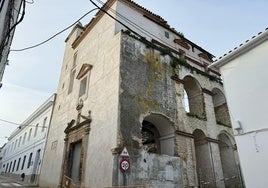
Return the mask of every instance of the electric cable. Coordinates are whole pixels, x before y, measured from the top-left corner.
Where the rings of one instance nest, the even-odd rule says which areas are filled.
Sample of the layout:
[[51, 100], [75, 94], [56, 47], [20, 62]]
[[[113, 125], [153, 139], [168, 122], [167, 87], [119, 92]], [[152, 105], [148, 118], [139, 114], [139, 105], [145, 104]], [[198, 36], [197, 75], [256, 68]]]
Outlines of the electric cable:
[[31, 0], [31, 2], [26, 0], [25, 0], [26, 2], [26, 3], [30, 4], [34, 4], [34, 0]]
[[55, 34], [47, 39], [39, 43], [25, 48], [19, 49], [12, 49], [9, 51], [16, 51], [16, 52], [28, 50], [34, 48], [35, 48], [44, 44], [51, 40], [60, 34], [72, 27], [78, 22], [89, 14], [95, 10], [99, 9], [97, 8], [95, 8], [91, 10], [86, 13], [73, 23], [67, 27], [60, 31]]
[[[146, 30], [132, 21], [127, 18], [110, 7], [108, 7], [110, 11], [117, 15], [122, 19], [132, 26], [134, 27], [141, 32], [146, 35], [152, 38], [156, 38], [158, 40], [162, 43], [169, 47], [169, 48], [177, 50], [176, 48], [160, 38], [154, 34]], [[89, 0], [89, 1], [101, 10], [106, 13], [116, 21], [118, 22], [128, 29], [130, 28], [128, 26], [127, 28], [125, 24], [121, 24], [123, 23], [117, 19], [109, 14], [109, 13], [98, 6], [91, 0]], [[100, 0], [97, 0], [104, 8], [105, 4], [105, 3]], [[186, 55], [189, 56], [194, 59], [199, 61], [199, 59], [189, 54]], [[135, 34], [137, 33], [132, 30], [132, 29], [129, 30]], [[139, 36], [141, 37], [142, 36], [138, 34], [138, 36]]]
[[[22, 4], [23, 8], [21, 17], [20, 18], [8, 31], [5, 36], [0, 45], [0, 52], [2, 52], [3, 51], [5, 46], [6, 46], [9, 40], [10, 36], [10, 34], [15, 28], [19, 23], [21, 23], [24, 18], [25, 12], [26, 1], [24, 0], [22, 2]], [[13, 20], [13, 17], [12, 18]], [[9, 23], [10, 25], [10, 22]]]
[[[19, 126], [18, 129], [21, 129], [25, 127], [36, 127], [35, 125], [27, 124], [23, 124], [15, 123], [15, 122], [3, 119], [0, 119], [0, 121], [11, 124]], [[45, 126], [37, 126], [37, 127], [43, 127]]]
[[122, 22], [119, 20], [115, 18], [110, 14], [106, 11], [104, 10], [100, 7], [94, 2], [92, 0], [88, 0], [101, 11], [108, 15], [110, 17], [115, 20], [119, 23], [125, 27], [127, 27], [125, 28], [132, 32], [138, 36], [142, 37], [141, 36], [141, 35], [137, 33], [130, 28]]

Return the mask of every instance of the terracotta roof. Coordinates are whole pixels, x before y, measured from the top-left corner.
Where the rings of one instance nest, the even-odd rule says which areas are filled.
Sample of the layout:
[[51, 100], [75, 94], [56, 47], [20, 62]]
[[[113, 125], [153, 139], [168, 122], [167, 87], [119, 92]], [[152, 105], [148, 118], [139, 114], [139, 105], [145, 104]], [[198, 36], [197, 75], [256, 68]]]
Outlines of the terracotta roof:
[[[171, 28], [167, 21], [160, 16], [154, 13], [142, 6], [138, 4], [132, 0], [117, 0], [119, 1], [120, 1], [133, 7], [145, 14], [144, 16], [157, 23], [177, 35], [182, 36], [181, 32], [176, 31], [174, 28]], [[97, 18], [102, 17], [102, 16], [104, 13], [100, 10], [95, 14], [95, 18], [94, 18], [85, 26], [85, 30], [84, 31], [80, 36], [87, 31], [88, 28], [92, 27], [98, 20]], [[210, 56], [211, 60], [215, 56], [201, 47], [196, 44], [183, 36], [186, 42], [203, 52], [207, 53]], [[116, 0], [107, 0], [105, 4], [102, 7], [102, 9], [107, 10]], [[73, 43], [76, 43], [79, 38], [79, 36], [76, 41]]]

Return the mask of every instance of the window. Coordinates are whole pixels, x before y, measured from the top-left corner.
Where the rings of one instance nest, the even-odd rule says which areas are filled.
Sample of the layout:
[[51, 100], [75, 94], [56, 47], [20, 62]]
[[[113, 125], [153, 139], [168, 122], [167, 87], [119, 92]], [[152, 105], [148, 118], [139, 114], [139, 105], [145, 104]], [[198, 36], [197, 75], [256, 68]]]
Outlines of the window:
[[16, 163], [16, 160], [15, 160], [13, 165], [12, 172], [14, 172]]
[[32, 131], [32, 127], [29, 132], [28, 138], [28, 142], [30, 140]]
[[34, 153], [30, 153], [30, 156], [29, 156], [27, 168], [29, 168], [31, 166], [32, 154]]
[[23, 140], [23, 144], [24, 144], [27, 136], [27, 132], [25, 132], [24, 135]]
[[169, 39], [169, 34], [166, 30], [165, 33], [165, 37]]
[[15, 143], [14, 150], [16, 149], [18, 140], [16, 139]]
[[21, 170], [25, 169], [24, 168], [24, 166], [26, 159], [26, 154], [23, 159]]
[[76, 52], [73, 57], [73, 66], [77, 65], [76, 64], [77, 58], [77, 52]]
[[8, 162], [5, 170], [5, 173], [7, 173], [9, 165], [9, 164]]
[[12, 142], [11, 152], [13, 149], [14, 151], [14, 142]]
[[22, 137], [22, 136], [20, 136], [18, 146], [19, 148], [21, 143]]
[[34, 137], [36, 137], [38, 129], [39, 124], [36, 124], [35, 128]]
[[76, 70], [73, 70], [70, 75], [70, 80], [69, 84], [68, 93], [69, 94], [72, 92], [73, 88], [74, 81], [75, 77]]
[[21, 159], [20, 157], [18, 160], [18, 162], [17, 166], [16, 171], [18, 171]]
[[87, 77], [86, 77], [82, 80], [81, 80], [80, 84], [79, 97], [83, 96], [86, 92], [87, 81]]
[[47, 121], [47, 117], [45, 117], [43, 121], [42, 132], [45, 130], [46, 122]]
[[190, 112], [189, 105], [189, 99], [186, 91], [184, 89], [182, 104], [183, 102], [183, 106], [186, 112], [189, 113]]
[[10, 173], [12, 165], [12, 163], [11, 161], [8, 172]]
[[149, 153], [154, 153], [162, 155], [163, 154], [172, 156], [174, 155], [175, 141], [175, 132], [173, 124], [170, 120], [165, 117], [159, 114], [151, 114], [147, 116], [143, 119], [142, 126], [142, 130], [141, 130], [143, 149], [144, 149]]
[[[187, 100], [188, 104], [185, 109], [185, 111], [190, 113], [191, 114], [199, 116], [197, 117], [205, 118], [205, 106], [202, 89], [199, 83], [195, 78], [190, 76], [187, 76], [183, 78], [184, 84], [184, 89], [186, 93], [184, 96], [184, 97], [188, 97], [185, 100], [182, 101], [186, 102]], [[188, 98], [188, 101], [187, 99]]]

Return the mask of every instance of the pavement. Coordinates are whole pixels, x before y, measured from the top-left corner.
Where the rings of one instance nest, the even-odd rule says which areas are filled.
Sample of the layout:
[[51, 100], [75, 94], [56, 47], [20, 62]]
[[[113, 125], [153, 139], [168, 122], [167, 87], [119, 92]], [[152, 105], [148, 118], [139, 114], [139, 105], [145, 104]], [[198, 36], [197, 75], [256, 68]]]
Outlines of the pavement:
[[24, 188], [28, 187], [26, 188], [30, 187], [35, 188], [33, 187], [37, 188], [39, 186], [35, 186], [25, 183], [25, 182], [12, 179], [11, 178], [0, 175], [0, 188], [6, 188], [4, 187], [14, 188], [18, 187], [19, 188]]

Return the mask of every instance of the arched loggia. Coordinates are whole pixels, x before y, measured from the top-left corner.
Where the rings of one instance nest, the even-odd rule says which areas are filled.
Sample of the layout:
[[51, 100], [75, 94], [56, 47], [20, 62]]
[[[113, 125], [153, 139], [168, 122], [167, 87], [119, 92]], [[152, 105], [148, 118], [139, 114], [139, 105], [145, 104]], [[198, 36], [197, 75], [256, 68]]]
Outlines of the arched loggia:
[[173, 123], [164, 116], [159, 114], [151, 114], [147, 116], [143, 119], [142, 126], [142, 142], [145, 150], [146, 150], [150, 153], [164, 154], [172, 156], [174, 155], [175, 145], [175, 132], [174, 128]]

